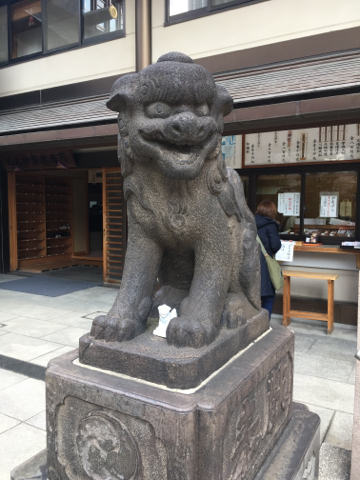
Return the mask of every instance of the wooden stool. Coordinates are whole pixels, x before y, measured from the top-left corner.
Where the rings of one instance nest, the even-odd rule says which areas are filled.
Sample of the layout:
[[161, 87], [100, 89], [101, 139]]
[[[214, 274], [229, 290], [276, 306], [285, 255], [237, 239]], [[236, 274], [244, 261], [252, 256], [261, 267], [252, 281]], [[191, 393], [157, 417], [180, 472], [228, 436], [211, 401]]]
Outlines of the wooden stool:
[[[334, 282], [339, 276], [338, 274], [316, 273], [300, 271], [285, 270], [283, 271], [284, 281], [283, 306], [283, 325], [287, 326], [290, 325], [291, 321], [290, 317], [313, 319], [313, 320], [327, 321], [327, 333], [331, 334], [333, 330], [334, 310]], [[291, 277], [295, 277], [315, 279], [327, 280], [328, 284], [328, 295], [327, 312], [326, 314], [313, 312], [299, 311], [290, 309], [290, 281]]]

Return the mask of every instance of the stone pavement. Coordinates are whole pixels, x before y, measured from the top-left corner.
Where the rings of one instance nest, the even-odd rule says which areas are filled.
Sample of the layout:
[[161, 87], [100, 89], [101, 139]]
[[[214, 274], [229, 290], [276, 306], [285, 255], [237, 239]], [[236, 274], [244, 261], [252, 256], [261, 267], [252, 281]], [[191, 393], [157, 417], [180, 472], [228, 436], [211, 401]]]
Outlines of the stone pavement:
[[[116, 288], [96, 286], [88, 289], [56, 297], [51, 297], [10, 291], [0, 290], [0, 480], [9, 480], [11, 470], [46, 447], [45, 412], [45, 387], [44, 380], [45, 368], [50, 359], [77, 348], [80, 335], [88, 332], [93, 318], [102, 312], [107, 312], [111, 307], [117, 292]], [[356, 328], [335, 324], [334, 331], [329, 337], [326, 333], [326, 324], [321, 322], [294, 320], [289, 328], [295, 330], [294, 400], [304, 403], [321, 417], [321, 439], [323, 443], [320, 458], [321, 471], [319, 480], [349, 480], [354, 395], [356, 338]], [[93, 267], [88, 270], [81, 268], [50, 274], [66, 276], [78, 275], [78, 279], [99, 279], [99, 272]], [[15, 280], [23, 277], [18, 274], [0, 274], [0, 282]], [[271, 323], [281, 323], [281, 317], [273, 315]]]

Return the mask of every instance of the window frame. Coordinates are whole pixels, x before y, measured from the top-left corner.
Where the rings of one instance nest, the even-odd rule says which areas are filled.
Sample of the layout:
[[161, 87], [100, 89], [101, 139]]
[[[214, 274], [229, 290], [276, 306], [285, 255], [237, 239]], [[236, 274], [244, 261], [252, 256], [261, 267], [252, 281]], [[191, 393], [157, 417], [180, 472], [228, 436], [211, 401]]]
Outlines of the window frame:
[[270, 0], [233, 0], [228, 3], [223, 5], [211, 6], [211, 0], [207, 0], [207, 6], [202, 8], [197, 9], [185, 12], [175, 15], [170, 16], [170, 0], [165, 0], [165, 18], [164, 27], [179, 23], [192, 20], [206, 16], [216, 14], [228, 10], [230, 10], [258, 3], [261, 3]]
[[123, 30], [117, 30], [114, 32], [110, 32], [89, 38], [85, 39], [83, 37], [83, 33], [84, 25], [82, 12], [83, 0], [72, 0], [78, 2], [78, 16], [79, 38], [79, 42], [55, 48], [48, 50], [45, 48], [46, 44], [47, 34], [46, 24], [47, 20], [45, 15], [47, 11], [46, 0], [41, 0], [41, 10], [44, 15], [42, 26], [42, 48], [41, 52], [37, 52], [32, 54], [26, 55], [16, 58], [11, 58], [12, 46], [11, 13], [11, 6], [21, 1], [22, 0], [0, 0], [0, 7], [7, 6], [7, 19], [8, 59], [6, 62], [0, 63], [0, 69], [6, 67], [49, 56], [71, 50], [74, 50], [92, 45], [103, 43], [120, 38], [126, 37], [126, 27], [125, 23], [126, 9], [126, 0], [121, 0], [124, 22]]
[[357, 177], [356, 203], [355, 228], [355, 234], [353, 238], [332, 236], [319, 237], [321, 243], [328, 245], [337, 245], [341, 246], [341, 243], [345, 241], [360, 241], [360, 208], [358, 208], [360, 195], [360, 162], [349, 161], [351, 162], [342, 161], [340, 164], [333, 164], [301, 165], [291, 165], [275, 167], [242, 168], [236, 170], [238, 174], [249, 178], [249, 201], [248, 205], [251, 211], [255, 214], [256, 206], [257, 177], [267, 175], [300, 174], [301, 178], [300, 217], [300, 227], [298, 235], [281, 235], [281, 239], [286, 240], [305, 241], [304, 226], [305, 188], [306, 178], [306, 174], [328, 172], [356, 171]]

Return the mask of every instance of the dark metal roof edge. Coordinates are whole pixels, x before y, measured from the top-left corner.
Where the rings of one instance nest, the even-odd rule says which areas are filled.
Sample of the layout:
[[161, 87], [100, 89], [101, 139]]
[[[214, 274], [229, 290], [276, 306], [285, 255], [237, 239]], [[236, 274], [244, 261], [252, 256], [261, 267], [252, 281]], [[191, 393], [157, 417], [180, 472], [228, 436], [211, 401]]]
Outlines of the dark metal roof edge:
[[218, 72], [213, 75], [214, 80], [217, 81], [231, 80], [240, 76], [247, 76], [252, 73], [254, 74], [259, 73], [266, 73], [273, 70], [281, 70], [296, 67], [314, 65], [320, 65], [338, 60], [346, 60], [355, 57], [360, 57], [360, 49], [356, 48], [357, 49], [348, 50], [340, 52], [333, 52], [325, 54], [282, 61], [274, 63], [252, 67], [247, 67], [243, 69], [230, 70], [223, 72]]
[[335, 85], [303, 90], [298, 90], [286, 92], [282, 92], [260, 96], [248, 97], [241, 99], [234, 100], [233, 104], [237, 105], [269, 100], [274, 99], [285, 99], [288, 97], [301, 97], [305, 95], [309, 95], [317, 93], [324, 93], [329, 92], [330, 96], [332, 92], [336, 91], [336, 94], [338, 94], [338, 90], [345, 90], [356, 87], [360, 87], [360, 82], [355, 82], [355, 83], [339, 85]]

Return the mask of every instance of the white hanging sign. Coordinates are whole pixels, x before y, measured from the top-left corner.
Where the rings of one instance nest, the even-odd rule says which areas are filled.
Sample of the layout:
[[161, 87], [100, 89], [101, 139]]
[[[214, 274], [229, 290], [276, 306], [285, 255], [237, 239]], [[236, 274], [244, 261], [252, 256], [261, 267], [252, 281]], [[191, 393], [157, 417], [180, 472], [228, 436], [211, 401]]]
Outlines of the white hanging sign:
[[285, 193], [278, 193], [278, 212], [283, 214], [285, 216], [299, 216], [300, 212], [300, 193], [296, 192], [289, 192]]
[[321, 192], [320, 195], [320, 217], [337, 217], [338, 215], [338, 200], [339, 194], [336, 192]]
[[293, 255], [295, 243], [293, 241], [289, 241], [281, 240], [281, 246], [280, 250], [276, 253], [275, 258], [275, 259], [279, 261], [283, 261], [292, 262], [293, 260]]
[[241, 163], [242, 145], [242, 135], [230, 135], [222, 137], [222, 143], [221, 147], [226, 166], [233, 168], [238, 169], [242, 167]]

